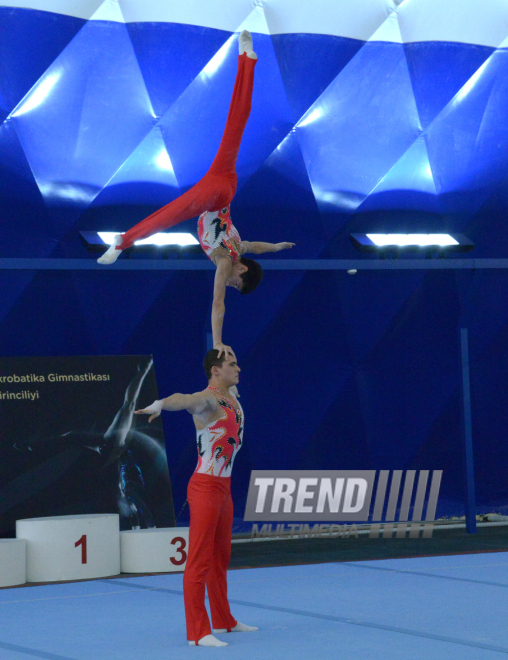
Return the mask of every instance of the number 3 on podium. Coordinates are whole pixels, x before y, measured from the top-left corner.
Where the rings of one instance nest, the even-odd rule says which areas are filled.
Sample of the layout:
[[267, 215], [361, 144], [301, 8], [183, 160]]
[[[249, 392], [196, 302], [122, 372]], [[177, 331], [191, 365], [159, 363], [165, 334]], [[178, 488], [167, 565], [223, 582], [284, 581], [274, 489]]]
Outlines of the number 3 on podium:
[[171, 542], [172, 545], [181, 544], [177, 548], [177, 553], [180, 553], [180, 558], [178, 559], [171, 557], [170, 558], [171, 563], [177, 566], [179, 566], [185, 563], [187, 558], [187, 553], [185, 552], [186, 542], [184, 538], [180, 537], [174, 537]]

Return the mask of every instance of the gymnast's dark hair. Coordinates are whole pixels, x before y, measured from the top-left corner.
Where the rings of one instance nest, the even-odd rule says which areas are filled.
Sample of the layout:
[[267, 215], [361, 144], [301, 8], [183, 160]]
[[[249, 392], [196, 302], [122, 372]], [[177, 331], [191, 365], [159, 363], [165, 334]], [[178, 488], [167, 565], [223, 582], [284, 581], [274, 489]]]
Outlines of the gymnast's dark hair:
[[253, 291], [263, 279], [263, 271], [261, 265], [252, 259], [242, 257], [240, 261], [243, 264], [248, 267], [248, 270], [240, 275], [243, 283], [240, 293], [247, 294]]
[[212, 367], [215, 366], [220, 367], [226, 359], [226, 354], [222, 353], [221, 357], [218, 357], [219, 351], [216, 349], [211, 349], [206, 353], [204, 360], [203, 365], [207, 379], [210, 380], [212, 377]]

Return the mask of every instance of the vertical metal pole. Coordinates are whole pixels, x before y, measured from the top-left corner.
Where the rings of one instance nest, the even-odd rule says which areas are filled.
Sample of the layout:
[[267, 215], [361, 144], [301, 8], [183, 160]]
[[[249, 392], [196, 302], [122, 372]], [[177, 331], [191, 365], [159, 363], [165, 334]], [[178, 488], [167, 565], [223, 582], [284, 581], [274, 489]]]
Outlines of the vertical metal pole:
[[464, 417], [465, 466], [465, 475], [466, 497], [465, 507], [466, 511], [466, 529], [469, 534], [477, 533], [476, 520], [475, 488], [474, 477], [473, 450], [471, 408], [470, 383], [469, 361], [468, 344], [468, 332], [467, 328], [460, 328], [461, 346], [462, 369], [463, 391]]

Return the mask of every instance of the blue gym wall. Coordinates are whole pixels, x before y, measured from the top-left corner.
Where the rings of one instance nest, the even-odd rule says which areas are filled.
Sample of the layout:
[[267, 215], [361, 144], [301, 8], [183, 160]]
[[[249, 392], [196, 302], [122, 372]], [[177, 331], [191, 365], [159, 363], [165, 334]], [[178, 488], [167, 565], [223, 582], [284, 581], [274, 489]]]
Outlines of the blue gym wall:
[[[207, 170], [221, 137], [235, 75], [238, 29], [251, 29], [258, 57], [253, 105], [238, 161], [239, 189], [232, 206], [233, 219], [245, 240], [295, 241], [296, 247], [275, 259], [360, 259], [348, 239], [352, 231], [462, 231], [477, 244], [469, 259], [503, 257], [507, 254], [508, 167], [508, 2], [493, 0], [486, 6], [470, 0], [356, 0], [226, 0], [167, 3], [160, 0], [15, 0], [0, 7], [0, 352], [6, 356], [153, 354], [160, 395], [200, 390], [206, 385], [201, 367], [209, 324], [213, 271], [91, 269], [43, 270], [44, 259], [95, 259], [80, 242], [79, 230], [124, 230], [192, 186]], [[263, 284], [249, 298], [228, 291], [224, 340], [235, 348], [241, 368], [241, 400], [247, 414], [245, 441], [233, 474], [236, 514], [241, 519], [251, 469], [444, 469], [439, 514], [463, 513], [460, 327], [469, 328], [477, 500], [482, 511], [508, 506], [508, 303], [508, 273], [505, 269], [361, 270], [352, 277], [343, 270], [306, 271], [304, 262], [300, 270], [267, 270]], [[164, 425], [177, 514], [185, 499], [185, 487], [196, 461], [194, 430], [188, 413], [165, 414]], [[31, 259], [22, 268], [6, 267], [11, 258]], [[196, 234], [195, 220], [177, 228]], [[133, 259], [159, 260], [156, 254]]]

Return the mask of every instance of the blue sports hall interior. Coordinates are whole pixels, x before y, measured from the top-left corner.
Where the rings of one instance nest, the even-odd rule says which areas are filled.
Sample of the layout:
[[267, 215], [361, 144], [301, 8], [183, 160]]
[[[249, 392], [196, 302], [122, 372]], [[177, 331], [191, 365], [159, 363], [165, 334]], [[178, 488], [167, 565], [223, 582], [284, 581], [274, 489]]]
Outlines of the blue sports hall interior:
[[[215, 268], [198, 247], [131, 249], [110, 266], [101, 266], [82, 236], [97, 232], [122, 233], [193, 187], [212, 163], [226, 122], [238, 61], [238, 34], [250, 30], [257, 58], [252, 105], [237, 161], [238, 190], [231, 204], [231, 218], [244, 241], [292, 242], [293, 249], [258, 257], [265, 274], [259, 287], [246, 297], [228, 289], [222, 339], [234, 349], [241, 371], [238, 389], [245, 416], [244, 441], [231, 477], [234, 514], [230, 596], [243, 618], [267, 630], [268, 639], [240, 634], [230, 657], [320, 659], [325, 657], [406, 658], [493, 660], [508, 653], [502, 589], [508, 585], [508, 185], [508, 0], [81, 0], [0, 0], [0, 396], [10, 360], [132, 357], [114, 397], [74, 396], [75, 421], [61, 428], [48, 423], [45, 439], [58, 436], [58, 455], [45, 482], [35, 457], [43, 439], [22, 410], [0, 426], [0, 451], [11, 458], [0, 466], [0, 537], [14, 536], [13, 525], [1, 529], [2, 498], [21, 513], [25, 486], [44, 500], [44, 516], [96, 513], [86, 480], [80, 481], [83, 497], [65, 502], [64, 470], [78, 475], [62, 439], [69, 434], [97, 434], [94, 411], [110, 422], [120, 408], [131, 377], [152, 356], [157, 397], [204, 390], [203, 358], [212, 345], [211, 314]], [[403, 551], [370, 555], [366, 536], [359, 556], [350, 549], [355, 540], [338, 539], [343, 556], [328, 545], [313, 556], [312, 539], [243, 544], [258, 548], [248, 560], [235, 555], [253, 527], [243, 516], [254, 470], [443, 471], [435, 520], [496, 520], [496, 541], [458, 540], [432, 550], [440, 531]], [[10, 660], [37, 657], [53, 660], [183, 658], [196, 652], [185, 643], [181, 574], [66, 584], [0, 590], [0, 610], [12, 624], [0, 633], [0, 657]], [[154, 424], [168, 462], [173, 523], [188, 527], [187, 485], [196, 465], [196, 431], [186, 411], [165, 414]], [[359, 252], [351, 234], [463, 234], [475, 247], [469, 252], [419, 248]], [[122, 504], [143, 509], [140, 498], [133, 505], [124, 483], [150, 479], [148, 467], [130, 459], [118, 469]], [[198, 237], [197, 216], [169, 229]], [[30, 481], [18, 478], [22, 457], [30, 456]], [[27, 436], [11, 442], [10, 431], [18, 421]], [[140, 640], [127, 643], [135, 620], [140, 620]], [[153, 400], [142, 387], [136, 405], [148, 406]], [[146, 419], [133, 418], [140, 436], [149, 428]], [[398, 540], [379, 539], [369, 547], [392, 547]], [[0, 398], [0, 420], [14, 410]]]

